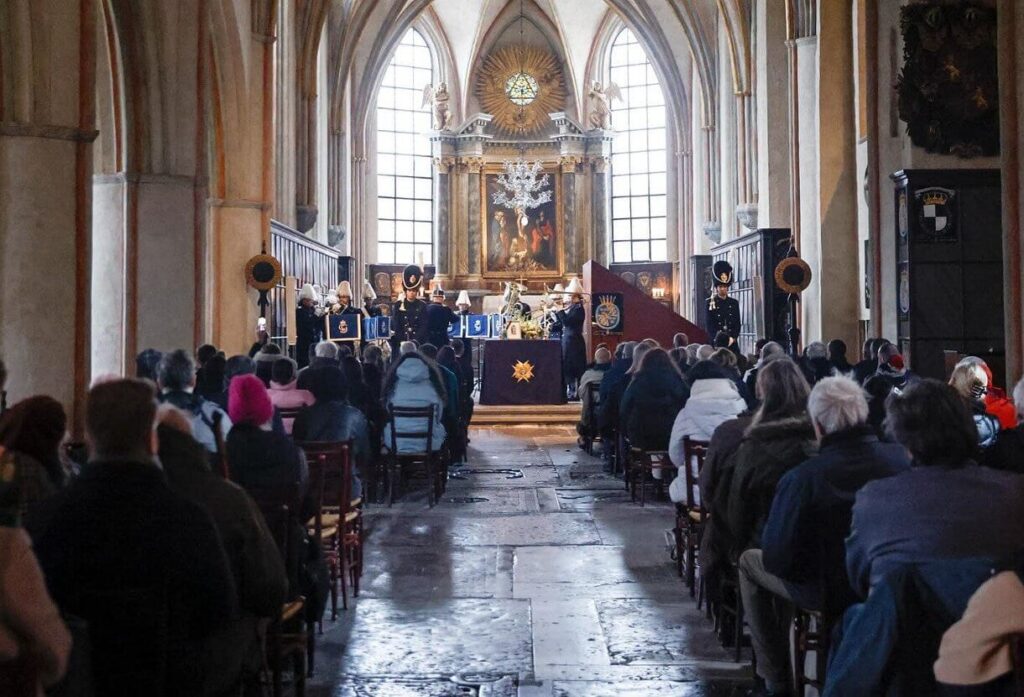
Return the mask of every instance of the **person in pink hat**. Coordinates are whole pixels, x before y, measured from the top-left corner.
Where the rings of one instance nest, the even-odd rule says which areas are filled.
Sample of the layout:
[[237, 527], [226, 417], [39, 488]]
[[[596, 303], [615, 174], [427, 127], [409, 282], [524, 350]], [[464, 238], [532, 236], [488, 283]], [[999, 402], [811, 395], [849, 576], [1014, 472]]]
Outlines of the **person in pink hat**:
[[227, 453], [231, 479], [258, 497], [260, 491], [277, 492], [297, 483], [302, 501], [301, 511], [303, 520], [314, 514], [312, 501], [306, 496], [308, 469], [304, 456], [287, 435], [274, 432], [272, 425], [274, 410], [267, 389], [259, 378], [250, 373], [233, 377], [228, 389], [228, 412], [234, 425], [227, 439]]

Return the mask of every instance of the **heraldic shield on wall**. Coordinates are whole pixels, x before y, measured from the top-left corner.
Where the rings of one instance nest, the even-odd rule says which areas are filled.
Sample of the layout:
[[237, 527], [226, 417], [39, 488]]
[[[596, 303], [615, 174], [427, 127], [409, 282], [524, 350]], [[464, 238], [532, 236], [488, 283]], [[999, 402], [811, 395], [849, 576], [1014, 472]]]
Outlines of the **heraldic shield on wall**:
[[958, 241], [959, 237], [958, 224], [957, 195], [955, 190], [938, 187], [930, 187], [917, 190], [914, 194], [918, 218], [917, 241], [922, 242], [949, 243]]
[[592, 309], [593, 324], [604, 333], [622, 333], [624, 324], [623, 293], [608, 292], [593, 296]]

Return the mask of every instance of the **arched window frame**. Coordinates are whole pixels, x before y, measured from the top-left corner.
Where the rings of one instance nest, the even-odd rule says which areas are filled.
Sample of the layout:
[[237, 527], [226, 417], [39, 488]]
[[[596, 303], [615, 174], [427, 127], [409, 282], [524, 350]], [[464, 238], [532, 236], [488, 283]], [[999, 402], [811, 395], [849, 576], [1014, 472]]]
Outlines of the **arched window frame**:
[[617, 134], [612, 146], [610, 195], [611, 199], [610, 250], [612, 263], [668, 261], [675, 245], [671, 233], [672, 205], [669, 187], [671, 171], [669, 157], [671, 147], [668, 121], [670, 110], [664, 88], [653, 61], [640, 40], [628, 26], [620, 26], [609, 42], [605, 59], [604, 84], [616, 83], [622, 91], [623, 102], [612, 101], [612, 122]]
[[[430, 139], [430, 106], [421, 107], [423, 87], [427, 84], [437, 84], [439, 72], [436, 52], [425, 32], [416, 26], [409, 26], [386, 63], [374, 96], [372, 108], [373, 119], [374, 215], [376, 231], [376, 248], [373, 255], [379, 263], [433, 263], [435, 254], [434, 235], [435, 182]], [[410, 61], [409, 38], [429, 55], [428, 66], [414, 58]], [[412, 154], [407, 154], [408, 145], [412, 145]], [[413, 123], [400, 121], [404, 117]]]

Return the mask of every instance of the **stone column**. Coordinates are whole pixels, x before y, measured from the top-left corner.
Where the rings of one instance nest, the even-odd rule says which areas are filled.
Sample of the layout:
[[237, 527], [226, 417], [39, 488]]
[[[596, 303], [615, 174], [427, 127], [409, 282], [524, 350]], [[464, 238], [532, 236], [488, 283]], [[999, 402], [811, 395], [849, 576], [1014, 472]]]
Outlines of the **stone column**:
[[451, 182], [450, 171], [455, 159], [449, 157], [439, 156], [434, 158], [435, 175], [434, 192], [434, 246], [436, 251], [434, 262], [436, 266], [435, 278], [442, 283], [443, 287], [447, 286], [455, 268], [450, 224], [451, 216]]
[[789, 73], [780, 69], [787, 62], [786, 21], [785, 3], [768, 0], [758, 0], [754, 31], [757, 38], [754, 42], [755, 47], [757, 111], [756, 120], [757, 148], [757, 169], [754, 183], [758, 206], [758, 227], [789, 227], [791, 222], [790, 196], [789, 105]]
[[810, 331], [812, 325], [806, 325], [804, 341], [842, 339], [850, 346], [856, 346], [859, 340], [860, 294], [857, 206], [859, 191], [855, 144], [856, 124], [853, 53], [853, 19], [848, 2], [843, 9], [819, 13], [817, 77], [818, 86], [816, 127], [818, 149], [814, 179], [819, 181], [816, 229], [820, 241], [817, 264], [811, 263], [819, 291], [817, 304], [805, 303], [803, 310], [805, 319], [815, 315], [819, 329], [815, 334]]
[[574, 155], [563, 155], [560, 159], [560, 175], [562, 179], [562, 219], [559, 223], [563, 240], [563, 248], [565, 271], [569, 274], [581, 274], [586, 230], [579, 230], [580, 219], [577, 214], [576, 195], [576, 170], [583, 160], [582, 156]]
[[1004, 257], [1004, 311], [1005, 321], [1007, 385], [1014, 385], [1024, 372], [1024, 305], [1022, 301], [1022, 288], [1024, 281], [1021, 261], [1024, 251], [1021, 229], [1024, 224], [1024, 206], [1021, 201], [1021, 183], [1024, 179], [1024, 162], [1019, 155], [1024, 143], [1024, 131], [1019, 126], [1024, 96], [1024, 5], [1014, 0], [999, 0], [998, 7], [999, 16], [998, 37], [999, 42], [1000, 114], [1001, 141], [1003, 241]]
[[51, 395], [67, 407], [76, 432], [80, 432], [85, 391], [89, 382], [92, 142], [95, 137], [95, 19], [98, 11], [92, 0], [8, 0], [0, 18], [0, 52], [7, 63], [0, 66], [0, 328], [0, 353], [8, 369], [7, 391], [12, 402], [36, 394]]
[[482, 273], [481, 263], [482, 245], [483, 235], [487, 233], [481, 226], [481, 217], [483, 206], [481, 195], [483, 158], [479, 157], [462, 158], [462, 163], [467, 169], [467, 187], [468, 213], [467, 234], [468, 264], [470, 276], [479, 278]]
[[606, 267], [610, 257], [608, 222], [610, 218], [610, 211], [608, 169], [611, 159], [603, 155], [591, 159], [592, 167], [592, 232], [591, 237], [594, 241], [593, 259]]

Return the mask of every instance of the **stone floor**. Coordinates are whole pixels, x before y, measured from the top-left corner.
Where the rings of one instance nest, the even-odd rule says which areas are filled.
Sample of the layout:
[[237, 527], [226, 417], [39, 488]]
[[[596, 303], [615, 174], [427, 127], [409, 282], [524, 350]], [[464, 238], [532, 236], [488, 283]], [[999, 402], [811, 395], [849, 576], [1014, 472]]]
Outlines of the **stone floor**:
[[473, 429], [468, 471], [451, 480], [441, 503], [429, 509], [419, 481], [393, 508], [371, 507], [367, 515], [366, 565], [360, 596], [336, 622], [326, 621], [317, 652], [317, 671], [308, 692], [311, 696], [428, 697], [480, 696], [489, 697], [727, 697], [748, 675], [749, 667], [736, 664], [716, 642], [707, 622], [696, 610], [668, 557], [663, 531], [672, 525], [672, 509], [665, 503], [631, 504], [621, 482], [601, 473], [600, 461], [579, 451], [569, 428]]

